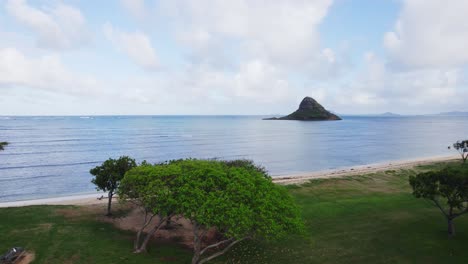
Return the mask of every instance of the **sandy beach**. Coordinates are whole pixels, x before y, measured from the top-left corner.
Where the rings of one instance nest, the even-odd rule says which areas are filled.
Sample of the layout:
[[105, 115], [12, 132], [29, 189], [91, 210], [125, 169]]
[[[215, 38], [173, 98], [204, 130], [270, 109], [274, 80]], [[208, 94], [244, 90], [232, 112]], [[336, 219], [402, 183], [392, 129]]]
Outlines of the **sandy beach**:
[[99, 200], [102, 194], [103, 193], [98, 193], [94, 194], [78, 195], [70, 196], [38, 199], [21, 201], [17, 201], [0, 203], [0, 208], [11, 207], [17, 207], [35, 205], [86, 205], [103, 204], [107, 204], [107, 198]]
[[350, 176], [362, 174], [367, 174], [381, 171], [399, 169], [410, 168], [415, 166], [429, 164], [437, 162], [445, 162], [460, 159], [459, 155], [451, 155], [449, 156], [438, 156], [426, 158], [413, 159], [396, 161], [390, 161], [372, 164], [349, 167], [338, 169], [326, 170], [307, 173], [294, 174], [274, 177], [273, 182], [280, 184], [298, 184], [306, 182], [312, 179], [334, 178]]
[[[450, 156], [440, 156], [425, 158], [396, 161], [390, 161], [365, 165], [328, 170], [303, 173], [279, 176], [274, 176], [273, 181], [279, 184], [300, 184], [308, 181], [312, 179], [337, 178], [362, 174], [367, 174], [381, 171], [390, 170], [409, 168], [420, 165], [428, 164], [436, 162], [442, 162], [460, 159], [458, 155], [452, 155]], [[50, 198], [0, 203], [0, 208], [9, 207], [17, 207], [35, 205], [92, 205], [107, 204], [107, 198], [99, 199], [104, 193], [96, 193], [94, 194], [79, 195], [71, 196]]]

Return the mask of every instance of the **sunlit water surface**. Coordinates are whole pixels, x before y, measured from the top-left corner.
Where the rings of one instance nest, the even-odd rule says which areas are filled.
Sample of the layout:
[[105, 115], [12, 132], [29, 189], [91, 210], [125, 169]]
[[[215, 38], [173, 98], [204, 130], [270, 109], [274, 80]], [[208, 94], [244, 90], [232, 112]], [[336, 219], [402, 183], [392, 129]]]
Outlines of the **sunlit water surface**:
[[467, 137], [468, 117], [443, 117], [431, 116], [409, 117], [367, 117], [345, 116], [343, 121], [308, 122], [292, 121], [264, 121], [257, 116], [106, 116], [102, 117], [0, 117], [0, 141], [7, 141], [11, 143], [0, 155], [0, 202], [51, 197], [93, 192], [89, 170], [109, 158], [127, 154], [140, 162], [144, 160], [155, 162], [181, 158], [214, 158], [229, 159], [248, 158], [266, 167], [273, 176], [359, 165], [386, 161], [455, 154], [446, 147], [455, 141]]

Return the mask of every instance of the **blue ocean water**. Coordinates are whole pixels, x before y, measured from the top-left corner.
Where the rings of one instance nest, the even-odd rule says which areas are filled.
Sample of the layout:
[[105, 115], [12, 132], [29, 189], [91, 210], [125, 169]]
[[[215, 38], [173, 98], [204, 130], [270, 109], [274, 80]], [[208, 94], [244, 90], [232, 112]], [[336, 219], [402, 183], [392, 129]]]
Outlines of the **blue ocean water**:
[[468, 117], [417, 116], [413, 117], [374, 117], [344, 116], [344, 120], [331, 122], [265, 121], [258, 116], [95, 116], [91, 117], [0, 117], [0, 141], [7, 141], [11, 143], [0, 155], [0, 202], [61, 196], [94, 192], [89, 170], [108, 158], [128, 155], [140, 161], [156, 162], [181, 158], [216, 158], [227, 159], [248, 158], [266, 167], [272, 176], [343, 167], [395, 160], [455, 154], [454, 150], [448, 150], [447, 146], [467, 136], [468, 126]]

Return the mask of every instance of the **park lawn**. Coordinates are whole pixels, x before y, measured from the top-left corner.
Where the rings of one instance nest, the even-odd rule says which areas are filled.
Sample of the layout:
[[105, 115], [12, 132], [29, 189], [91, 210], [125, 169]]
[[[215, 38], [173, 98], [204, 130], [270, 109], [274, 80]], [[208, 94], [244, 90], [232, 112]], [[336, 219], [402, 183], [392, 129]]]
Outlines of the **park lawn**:
[[[455, 220], [456, 236], [449, 239], [446, 232], [446, 223], [441, 213], [427, 201], [413, 197], [408, 183], [408, 177], [420, 171], [442, 167], [447, 164], [435, 164], [415, 168], [411, 170], [394, 170], [372, 174], [336, 179], [314, 180], [300, 186], [291, 186], [287, 187], [301, 208], [306, 226], [306, 233], [302, 236], [294, 236], [275, 242], [246, 242], [235, 246], [227, 255], [211, 263], [468, 263], [468, 214]], [[98, 221], [98, 217], [92, 214], [80, 213], [84, 209], [79, 207], [47, 206], [32, 206], [28, 207], [0, 209], [0, 250], [5, 251], [8, 247], [19, 245], [34, 251], [36, 255], [36, 263], [190, 263], [191, 251], [175, 244], [151, 244], [148, 254], [138, 255], [131, 254], [133, 233], [116, 229], [111, 224]], [[76, 210], [78, 216], [71, 219], [60, 213], [64, 210]], [[459, 166], [452, 162], [450, 166]]]
[[[152, 245], [150, 254], [132, 254], [134, 233], [116, 229], [112, 224], [99, 221], [102, 214], [91, 214], [82, 208], [73, 206], [30, 206], [14, 208], [0, 208], [0, 249], [3, 253], [11, 246], [20, 246], [35, 252], [36, 260], [32, 263], [71, 263], [159, 263], [189, 263], [191, 256], [190, 250], [182, 248], [176, 245]], [[77, 211], [76, 216], [68, 216], [63, 212]]]

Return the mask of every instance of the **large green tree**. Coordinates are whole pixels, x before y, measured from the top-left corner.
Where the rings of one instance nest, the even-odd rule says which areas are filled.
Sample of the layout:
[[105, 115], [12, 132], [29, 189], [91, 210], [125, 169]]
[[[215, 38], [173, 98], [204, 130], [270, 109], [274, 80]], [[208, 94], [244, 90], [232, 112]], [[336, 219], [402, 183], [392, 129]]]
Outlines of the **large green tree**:
[[[255, 166], [250, 162], [227, 162], [211, 160], [186, 160], [177, 162], [181, 170], [180, 176], [176, 178], [178, 182], [177, 198], [179, 206], [179, 213], [191, 221], [193, 225], [194, 243], [192, 264], [200, 264], [209, 261], [225, 253], [236, 244], [247, 239], [276, 239], [292, 233], [301, 232], [303, 224], [299, 211], [293, 200], [282, 186], [274, 184], [263, 169]], [[211, 244], [203, 244], [207, 231], [214, 228], [224, 238]]]
[[453, 220], [458, 217], [468, 212], [468, 170], [464, 168], [454, 167], [449, 167], [441, 170], [421, 173], [415, 176], [411, 176], [409, 180], [411, 186], [413, 190], [413, 195], [418, 198], [423, 198], [432, 201], [435, 206], [438, 207], [445, 217], [448, 224], [448, 234], [451, 236], [455, 235], [455, 230]]
[[[194, 235], [193, 248], [194, 253], [192, 263], [198, 264], [207, 262], [225, 253], [236, 244], [247, 239], [277, 239], [293, 233], [300, 233], [303, 229], [303, 224], [298, 208], [284, 187], [274, 184], [264, 168], [257, 166], [251, 161], [241, 160], [233, 161], [201, 160], [187, 159], [152, 165], [145, 164], [129, 171], [125, 176], [119, 188], [119, 196], [124, 199], [132, 201], [145, 209], [145, 218], [139, 229], [135, 242], [135, 252], [140, 252], [146, 250], [147, 242], [159, 229], [165, 220], [174, 216], [183, 217], [191, 221]], [[206, 242], [206, 235], [209, 230], [216, 230], [220, 239], [216, 241]], [[153, 226], [144, 234], [144, 229], [149, 226]]]
[[0, 142], [0, 151], [3, 151], [5, 146], [6, 146], [10, 143], [6, 142]]
[[108, 193], [108, 198], [107, 215], [110, 216], [111, 214], [111, 205], [113, 196], [126, 172], [133, 168], [137, 165], [134, 159], [127, 156], [122, 156], [117, 159], [113, 159], [111, 158], [103, 162], [102, 165], [96, 167], [90, 170], [90, 173], [95, 177], [90, 181], [96, 185], [96, 190], [101, 190]]

